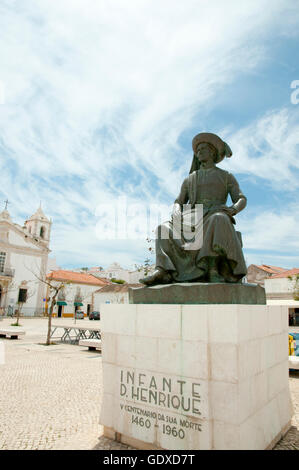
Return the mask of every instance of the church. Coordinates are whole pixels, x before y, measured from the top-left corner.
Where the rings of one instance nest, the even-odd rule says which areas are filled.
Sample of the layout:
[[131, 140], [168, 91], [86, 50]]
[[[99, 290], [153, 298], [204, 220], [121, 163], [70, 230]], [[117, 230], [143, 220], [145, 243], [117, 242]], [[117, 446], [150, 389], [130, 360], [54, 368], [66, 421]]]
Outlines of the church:
[[21, 308], [21, 314], [26, 316], [43, 315], [45, 301], [46, 287], [45, 283], [41, 281], [46, 279], [51, 229], [52, 221], [47, 218], [40, 206], [34, 214], [25, 221], [23, 226], [13, 222], [7, 208], [7, 203], [5, 208], [0, 214], [0, 314], [6, 314]]

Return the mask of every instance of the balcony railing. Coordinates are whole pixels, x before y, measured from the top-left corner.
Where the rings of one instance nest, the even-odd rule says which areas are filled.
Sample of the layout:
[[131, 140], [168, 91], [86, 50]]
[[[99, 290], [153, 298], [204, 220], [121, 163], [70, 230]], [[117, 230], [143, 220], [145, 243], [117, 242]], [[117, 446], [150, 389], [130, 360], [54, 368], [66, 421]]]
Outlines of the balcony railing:
[[10, 268], [3, 268], [1, 269], [0, 267], [0, 276], [2, 276], [13, 277], [15, 272], [15, 270]]

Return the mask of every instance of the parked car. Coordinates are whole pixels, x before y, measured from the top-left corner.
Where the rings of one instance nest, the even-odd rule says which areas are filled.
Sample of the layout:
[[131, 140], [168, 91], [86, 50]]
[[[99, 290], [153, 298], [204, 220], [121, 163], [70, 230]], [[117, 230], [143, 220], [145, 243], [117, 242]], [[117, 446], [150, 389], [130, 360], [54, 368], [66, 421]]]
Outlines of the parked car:
[[89, 320], [100, 320], [100, 312], [98, 311], [94, 311], [90, 313], [89, 316]]
[[80, 310], [77, 310], [76, 315], [76, 319], [84, 319], [84, 311]]

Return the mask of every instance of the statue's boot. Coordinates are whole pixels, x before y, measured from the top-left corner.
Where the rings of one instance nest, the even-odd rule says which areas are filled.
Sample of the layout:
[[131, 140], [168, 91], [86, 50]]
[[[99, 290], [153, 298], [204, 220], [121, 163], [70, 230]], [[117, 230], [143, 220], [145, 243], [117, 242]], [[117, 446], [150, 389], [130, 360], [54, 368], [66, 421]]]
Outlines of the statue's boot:
[[147, 276], [146, 277], [139, 280], [139, 282], [149, 286], [153, 285], [164, 284], [168, 284], [172, 282], [172, 278], [170, 274], [163, 270], [157, 267], [151, 275]]
[[217, 270], [218, 269], [210, 269], [209, 272], [209, 282], [214, 283], [224, 283], [225, 281], [224, 277], [219, 274]]
[[224, 283], [225, 281], [224, 277], [219, 273], [218, 267], [219, 261], [218, 257], [209, 257], [209, 258], [208, 279], [210, 283]]
[[242, 277], [233, 276], [229, 276], [225, 275], [225, 282], [230, 283], [242, 283]]

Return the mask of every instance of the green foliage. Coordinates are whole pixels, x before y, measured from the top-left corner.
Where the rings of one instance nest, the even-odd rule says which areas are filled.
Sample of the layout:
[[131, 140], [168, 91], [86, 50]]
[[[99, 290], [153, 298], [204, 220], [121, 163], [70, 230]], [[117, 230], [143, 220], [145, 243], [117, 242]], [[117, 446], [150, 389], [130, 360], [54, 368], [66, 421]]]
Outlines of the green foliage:
[[119, 279], [111, 278], [111, 281], [114, 283], [121, 284], [125, 284], [126, 282], [126, 281]]
[[[140, 265], [134, 264], [135, 268], [138, 272], [142, 272], [143, 271], [146, 277], [149, 274], [152, 262], [152, 260], [151, 259], [147, 257], [144, 262], [145, 263]], [[148, 237], [147, 236], [146, 241], [148, 244], [148, 250], [151, 256], [152, 255], [156, 252], [154, 251], [153, 244], [154, 240]]]
[[146, 276], [148, 275], [150, 268], [150, 260], [148, 257], [144, 262], [144, 272]]

